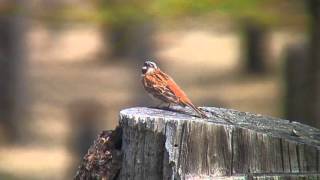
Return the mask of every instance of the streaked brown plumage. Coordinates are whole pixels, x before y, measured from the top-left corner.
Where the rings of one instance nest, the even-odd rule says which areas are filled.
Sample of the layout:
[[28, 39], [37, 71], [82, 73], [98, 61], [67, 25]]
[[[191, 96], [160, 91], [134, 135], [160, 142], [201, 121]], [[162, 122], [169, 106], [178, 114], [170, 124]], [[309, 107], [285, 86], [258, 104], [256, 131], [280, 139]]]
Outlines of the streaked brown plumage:
[[174, 81], [171, 77], [163, 72], [157, 67], [155, 63], [147, 60], [142, 68], [142, 83], [146, 91], [154, 97], [166, 103], [179, 105], [184, 107], [187, 106], [193, 109], [199, 116], [203, 118], [207, 118], [207, 117], [204, 112], [203, 112], [192, 104], [191, 100], [189, 99], [185, 93]]

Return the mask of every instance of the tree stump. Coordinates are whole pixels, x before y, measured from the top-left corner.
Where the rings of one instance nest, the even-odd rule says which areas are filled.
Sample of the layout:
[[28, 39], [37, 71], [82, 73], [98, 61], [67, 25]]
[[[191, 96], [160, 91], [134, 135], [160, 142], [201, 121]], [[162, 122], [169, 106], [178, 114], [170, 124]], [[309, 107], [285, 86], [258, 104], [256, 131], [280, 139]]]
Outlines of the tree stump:
[[201, 119], [191, 115], [191, 111], [176, 107], [170, 110], [137, 107], [120, 111], [120, 125], [122, 129], [122, 167], [120, 172], [119, 179], [149, 180], [166, 179], [288, 179], [320, 179], [319, 153], [320, 137], [320, 130], [300, 123], [261, 115], [220, 108], [203, 108], [211, 118]]

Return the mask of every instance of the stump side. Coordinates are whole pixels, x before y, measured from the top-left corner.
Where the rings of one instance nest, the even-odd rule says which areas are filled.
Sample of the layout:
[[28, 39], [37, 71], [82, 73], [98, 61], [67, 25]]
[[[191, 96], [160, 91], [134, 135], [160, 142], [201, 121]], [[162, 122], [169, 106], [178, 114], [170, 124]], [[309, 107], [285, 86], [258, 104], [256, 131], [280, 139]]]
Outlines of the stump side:
[[278, 176], [285, 177], [283, 174], [296, 177], [307, 176], [318, 176], [319, 170], [319, 160], [320, 130], [295, 122], [254, 114], [219, 108], [203, 108], [211, 118], [202, 119], [191, 116], [189, 111], [181, 113], [182, 109], [177, 108], [173, 111], [145, 108], [130, 108], [120, 112], [120, 124], [123, 129], [122, 145], [123, 157], [122, 168], [119, 179], [187, 179], [191, 177], [216, 177], [241, 175], [256, 177], [253, 179], [259, 179], [270, 176], [274, 177]]

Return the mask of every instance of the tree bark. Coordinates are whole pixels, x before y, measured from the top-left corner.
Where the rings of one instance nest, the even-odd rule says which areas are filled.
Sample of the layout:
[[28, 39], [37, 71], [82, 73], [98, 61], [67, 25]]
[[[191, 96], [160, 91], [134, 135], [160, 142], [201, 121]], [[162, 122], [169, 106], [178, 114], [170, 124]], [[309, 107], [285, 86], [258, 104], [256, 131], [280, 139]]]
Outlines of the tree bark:
[[120, 149], [121, 147], [121, 136], [122, 130], [118, 126], [115, 130], [111, 131], [103, 131], [99, 134], [94, 143], [90, 148], [87, 153], [83, 158], [78, 168], [78, 170], [73, 180], [91, 180], [96, 179], [107, 180], [118, 179], [119, 174], [121, 167], [121, 153]]

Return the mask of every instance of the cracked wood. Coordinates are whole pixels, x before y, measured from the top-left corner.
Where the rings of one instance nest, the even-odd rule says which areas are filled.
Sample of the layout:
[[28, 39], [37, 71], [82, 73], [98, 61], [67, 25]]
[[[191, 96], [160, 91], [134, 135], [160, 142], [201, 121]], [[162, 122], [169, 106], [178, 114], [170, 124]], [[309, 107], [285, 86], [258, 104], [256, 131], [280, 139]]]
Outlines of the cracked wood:
[[120, 124], [123, 129], [122, 146], [123, 156], [122, 169], [120, 173], [120, 179], [189, 179], [196, 177], [228, 177], [234, 179], [242, 179], [246, 177], [252, 177], [252, 179], [270, 179], [290, 177], [292, 179], [300, 179], [300, 177], [317, 177], [320, 169], [319, 160], [320, 130], [303, 124], [261, 115], [220, 108], [202, 108], [210, 115], [210, 119], [202, 119], [192, 116], [191, 111], [175, 107], [172, 111], [159, 109], [137, 107], [120, 111]]

